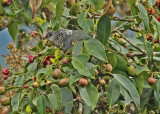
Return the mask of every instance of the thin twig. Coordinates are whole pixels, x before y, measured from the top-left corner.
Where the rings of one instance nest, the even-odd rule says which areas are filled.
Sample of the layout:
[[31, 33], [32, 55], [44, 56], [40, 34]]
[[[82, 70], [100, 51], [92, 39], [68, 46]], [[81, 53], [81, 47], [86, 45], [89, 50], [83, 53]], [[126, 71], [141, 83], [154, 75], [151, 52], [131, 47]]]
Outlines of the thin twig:
[[146, 51], [140, 48], [133, 43], [129, 40], [128, 39], [128, 38], [123, 35], [120, 31], [117, 31], [129, 44], [144, 54], [146, 54]]

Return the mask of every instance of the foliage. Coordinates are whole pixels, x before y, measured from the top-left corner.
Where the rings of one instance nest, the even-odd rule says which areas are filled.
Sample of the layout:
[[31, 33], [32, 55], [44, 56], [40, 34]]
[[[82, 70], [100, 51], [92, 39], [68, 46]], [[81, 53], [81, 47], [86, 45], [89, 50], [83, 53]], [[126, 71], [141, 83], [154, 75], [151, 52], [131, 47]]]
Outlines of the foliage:
[[[95, 0], [81, 1], [68, 5], [71, 0], [66, 1], [62, 0], [43, 0], [40, 8], [37, 12], [36, 23], [31, 18], [32, 12], [29, 4], [29, 0], [19, 0], [9, 1], [12, 3], [7, 3], [2, 0], [0, 8], [1, 14], [1, 22], [6, 24], [0, 26], [0, 29], [8, 28], [10, 34], [14, 41], [16, 41], [17, 34], [22, 33], [18, 29], [21, 24], [26, 24], [36, 28], [36, 32], [32, 33], [30, 36], [26, 36], [26, 39], [37, 37], [42, 37], [48, 30], [52, 30], [56, 31], [60, 28], [73, 29], [81, 29], [95, 36], [96, 38], [81, 41], [74, 44], [73, 48], [63, 53], [63, 50], [50, 46], [43, 45], [43, 41], [41, 38], [36, 46], [28, 49], [28, 51], [33, 55], [21, 55], [22, 62], [18, 61], [22, 64], [19, 69], [15, 69], [14, 64], [10, 70], [3, 69], [3, 73], [5, 81], [4, 87], [6, 91], [13, 90], [17, 93], [11, 98], [10, 109], [9, 113], [24, 114], [38, 113], [42, 114], [49, 113], [79, 113], [84, 112], [85, 114], [94, 113], [143, 113], [154, 112], [159, 113], [160, 101], [160, 92], [159, 88], [160, 84], [159, 78], [160, 64], [160, 47], [159, 43], [160, 37], [160, 20], [159, 13], [160, 2], [155, 0], [139, 1], [127, 0], [127, 3], [131, 9], [131, 15], [121, 18], [115, 16], [105, 15], [101, 17], [103, 10], [103, 5], [106, 10], [109, 4], [105, 5], [105, 0]], [[135, 32], [135, 37], [127, 37], [123, 33], [129, 30]], [[116, 21], [115, 27], [111, 27], [111, 20]], [[111, 14], [111, 12], [107, 12], [106, 14]]]

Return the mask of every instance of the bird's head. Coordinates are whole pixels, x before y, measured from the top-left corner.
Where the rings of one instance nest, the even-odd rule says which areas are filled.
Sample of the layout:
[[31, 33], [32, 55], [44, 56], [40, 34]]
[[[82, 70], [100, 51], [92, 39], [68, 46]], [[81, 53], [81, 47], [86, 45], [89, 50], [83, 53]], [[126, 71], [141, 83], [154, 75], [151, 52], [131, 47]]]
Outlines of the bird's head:
[[55, 33], [51, 30], [49, 31], [45, 34], [43, 38], [44, 40], [47, 39], [51, 38], [54, 34]]

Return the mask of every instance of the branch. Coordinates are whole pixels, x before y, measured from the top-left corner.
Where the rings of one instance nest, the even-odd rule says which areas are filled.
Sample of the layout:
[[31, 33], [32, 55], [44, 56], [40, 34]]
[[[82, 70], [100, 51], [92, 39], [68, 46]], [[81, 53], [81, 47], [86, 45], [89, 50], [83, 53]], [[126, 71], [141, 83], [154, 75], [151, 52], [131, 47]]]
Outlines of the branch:
[[117, 21], [126, 21], [131, 22], [135, 22], [135, 19], [126, 19], [117, 17], [113, 17], [112, 20]]
[[133, 43], [129, 41], [127, 37], [126, 37], [119, 31], [117, 31], [129, 44], [141, 52], [145, 55], [146, 55], [146, 51], [140, 48]]

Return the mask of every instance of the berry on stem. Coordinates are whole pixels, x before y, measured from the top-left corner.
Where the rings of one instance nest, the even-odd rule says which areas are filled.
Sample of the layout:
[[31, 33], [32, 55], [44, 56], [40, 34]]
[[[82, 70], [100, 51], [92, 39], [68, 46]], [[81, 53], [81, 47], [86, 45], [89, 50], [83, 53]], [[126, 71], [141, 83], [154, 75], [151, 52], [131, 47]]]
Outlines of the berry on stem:
[[86, 78], [81, 78], [79, 81], [79, 85], [82, 86], [87, 86], [88, 84], [88, 82]]
[[156, 81], [153, 77], [149, 77], [148, 79], [148, 83], [151, 84], [157, 83], [156, 82]]

